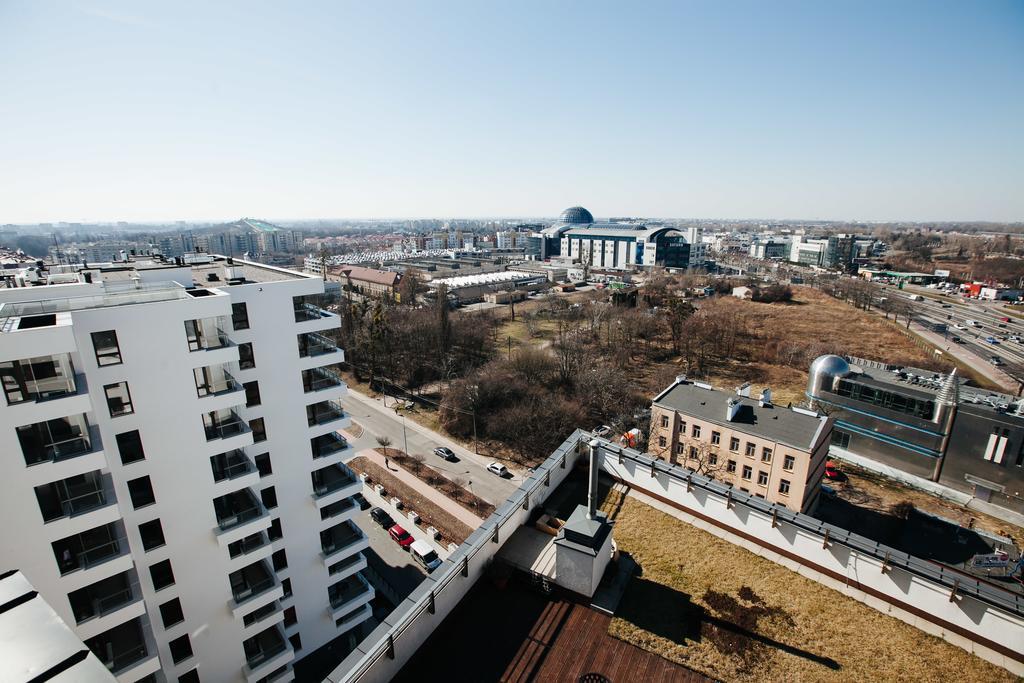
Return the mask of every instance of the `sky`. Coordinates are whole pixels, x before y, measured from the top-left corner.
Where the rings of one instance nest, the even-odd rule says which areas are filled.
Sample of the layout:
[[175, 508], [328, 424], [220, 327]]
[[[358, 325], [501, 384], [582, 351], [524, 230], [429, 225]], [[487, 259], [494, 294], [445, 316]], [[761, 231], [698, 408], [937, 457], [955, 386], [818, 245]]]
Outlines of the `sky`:
[[578, 203], [600, 216], [939, 221], [1024, 221], [1024, 2], [851, 2], [444, 2], [152, 2], [0, 0], [0, 223], [108, 220], [140, 221], [328, 218], [552, 216]]

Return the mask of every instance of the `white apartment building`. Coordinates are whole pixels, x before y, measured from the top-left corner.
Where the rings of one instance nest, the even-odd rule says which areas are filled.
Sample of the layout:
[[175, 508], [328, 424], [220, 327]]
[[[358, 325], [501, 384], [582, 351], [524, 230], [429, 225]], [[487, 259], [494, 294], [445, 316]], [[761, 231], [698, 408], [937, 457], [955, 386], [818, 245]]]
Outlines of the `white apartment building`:
[[321, 307], [325, 284], [320, 278], [253, 263], [213, 258], [184, 267], [91, 269], [75, 284], [0, 289], [0, 368], [6, 400], [0, 400], [0, 447], [3, 451], [0, 546], [5, 565], [19, 570], [119, 681], [291, 681], [293, 661], [346, 633], [354, 641], [354, 629], [369, 617], [374, 590], [361, 575], [367, 539], [351, 520], [359, 510], [352, 498], [361, 485], [342, 461], [352, 450], [336, 431], [350, 424], [338, 401], [347, 388], [331, 369], [345, 357], [324, 333], [339, 327], [339, 317]]

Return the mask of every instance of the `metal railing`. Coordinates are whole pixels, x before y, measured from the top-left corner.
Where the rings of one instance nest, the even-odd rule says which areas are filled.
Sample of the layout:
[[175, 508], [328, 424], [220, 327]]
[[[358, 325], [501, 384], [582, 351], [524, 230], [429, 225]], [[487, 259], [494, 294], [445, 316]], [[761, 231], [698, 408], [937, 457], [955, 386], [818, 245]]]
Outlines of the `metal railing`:
[[203, 423], [207, 441], [232, 437], [250, 431], [247, 423], [233, 414], [233, 418], [213, 425]]
[[365, 558], [360, 552], [336, 563], [332, 565], [328, 568], [329, 576], [342, 572], [362, 562]]
[[248, 627], [265, 619], [281, 610], [281, 606], [276, 600], [248, 614], [243, 616], [243, 627]]
[[278, 634], [280, 641], [273, 643], [267, 648], [261, 647], [259, 651], [251, 655], [247, 655], [247, 666], [251, 669], [255, 669], [277, 656], [286, 651], [288, 647], [287, 641]]
[[255, 470], [255, 466], [242, 451], [235, 450], [226, 456], [222, 455], [215, 458], [213, 462], [213, 476], [215, 482], [233, 479], [251, 472]]
[[237, 589], [232, 589], [233, 597], [236, 603], [243, 603], [273, 589], [278, 584], [272, 575], [253, 583], [249, 583]]
[[358, 506], [351, 498], [347, 498], [331, 504], [321, 509], [320, 512], [322, 521], [341, 515]]
[[59, 498], [57, 506], [48, 509], [47, 522], [57, 519], [83, 514], [107, 505], [107, 497], [104, 489], [100, 488], [67, 498]]
[[343, 418], [345, 415], [344, 409], [341, 404], [335, 401], [325, 401], [309, 406], [307, 410], [307, 422], [310, 427], [323, 424]]
[[217, 510], [218, 518], [218, 526], [222, 531], [226, 531], [260, 517], [264, 514], [264, 510], [262, 506], [258, 501], [250, 501], [251, 506], [240, 510], [230, 512], [222, 516], [220, 510]]
[[336, 344], [328, 338], [316, 333], [304, 333], [300, 338], [299, 347], [299, 353], [300, 357], [305, 358], [318, 356], [336, 352], [340, 350]]
[[101, 654], [94, 651], [110, 672], [115, 674], [144, 659], [148, 656], [148, 651], [144, 643], [124, 648], [119, 652], [115, 653], [112, 657], [108, 658], [105, 652]]
[[28, 465], [33, 465], [45, 462], [58, 462], [65, 459], [91, 452], [91, 444], [89, 439], [85, 434], [45, 445], [38, 449], [33, 449], [24, 452], [25, 460]]
[[70, 560], [59, 559], [58, 561], [62, 575], [82, 569], [88, 569], [125, 554], [127, 547], [125, 537], [118, 537], [107, 542], [90, 547], [90, 548], [71, 553]]
[[76, 623], [80, 625], [90, 620], [105, 616], [135, 601], [139, 593], [134, 589], [138, 587], [138, 582], [134, 582], [128, 586], [99, 597], [91, 597], [88, 604], [88, 610], [80, 617], [76, 614]]
[[190, 351], [194, 352], [199, 351], [204, 351], [215, 350], [231, 346], [232, 342], [226, 333], [218, 327], [210, 331], [204, 330], [200, 333], [195, 335], [188, 335], [187, 339]]
[[335, 433], [331, 433], [314, 438], [312, 452], [314, 458], [318, 458], [325, 457], [349, 447], [346, 439]]
[[314, 493], [316, 497], [322, 497], [335, 492], [345, 487], [353, 484], [357, 481], [354, 475], [347, 469], [340, 465], [334, 465], [324, 468], [329, 473], [322, 473], [323, 470], [314, 471], [313, 486]]
[[322, 544], [322, 550], [325, 557], [329, 557], [366, 539], [366, 536], [347, 522], [344, 523], [346, 531], [332, 532], [329, 540], [326, 544]]
[[305, 394], [316, 391], [343, 384], [341, 378], [321, 368], [313, 368], [303, 372], [303, 386]]
[[245, 555], [266, 545], [269, 541], [264, 533], [262, 531], [252, 536], [247, 537], [233, 543], [229, 544], [229, 555], [231, 559]]
[[358, 573], [343, 580], [345, 586], [341, 589], [330, 590], [335, 586], [329, 587], [328, 592], [329, 601], [332, 608], [340, 608], [349, 602], [367, 594], [371, 588], [368, 582], [361, 576]]

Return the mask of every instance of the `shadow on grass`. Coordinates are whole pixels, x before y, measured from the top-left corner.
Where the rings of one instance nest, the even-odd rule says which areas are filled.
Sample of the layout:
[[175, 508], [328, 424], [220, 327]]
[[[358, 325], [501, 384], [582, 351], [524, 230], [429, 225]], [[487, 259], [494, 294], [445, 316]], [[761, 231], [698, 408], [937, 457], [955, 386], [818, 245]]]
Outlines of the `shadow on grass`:
[[690, 595], [647, 579], [636, 577], [630, 583], [615, 615], [643, 631], [683, 646], [705, 640], [726, 656], [739, 658], [741, 669], [753, 669], [769, 654], [765, 649], [776, 650], [811, 661], [833, 670], [839, 670], [842, 666], [835, 660], [774, 639], [757, 631], [758, 622], [763, 618], [771, 618], [791, 627], [793, 620], [783, 609], [768, 607], [750, 588], [744, 587], [734, 596], [709, 591], [704, 597], [716, 614], [703, 606], [692, 602]]

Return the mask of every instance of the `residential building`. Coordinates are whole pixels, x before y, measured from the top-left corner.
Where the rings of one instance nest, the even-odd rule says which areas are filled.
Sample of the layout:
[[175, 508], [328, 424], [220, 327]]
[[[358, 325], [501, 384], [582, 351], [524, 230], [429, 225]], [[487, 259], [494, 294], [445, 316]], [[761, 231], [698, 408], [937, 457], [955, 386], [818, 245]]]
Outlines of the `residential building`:
[[812, 411], [775, 405], [771, 402], [770, 391], [764, 390], [758, 399], [750, 399], [748, 384], [734, 394], [714, 389], [711, 385], [680, 378], [653, 399], [648, 453], [686, 467], [729, 484], [743, 491], [798, 512], [811, 513], [817, 504], [832, 431], [832, 419]]
[[366, 296], [396, 299], [398, 295], [398, 286], [401, 280], [401, 274], [393, 271], [386, 271], [354, 265], [345, 265], [328, 269], [328, 279], [339, 282], [345, 287], [356, 293]]
[[367, 539], [351, 520], [359, 509], [352, 499], [361, 484], [342, 462], [352, 451], [337, 430], [349, 422], [338, 401], [347, 389], [334, 370], [345, 354], [329, 339], [340, 318], [326, 310], [322, 278], [217, 256], [140, 270], [89, 268], [80, 282], [0, 290], [0, 367], [6, 399], [0, 402], [0, 447], [5, 454], [0, 552], [10, 566], [18, 566], [59, 615], [119, 679], [127, 683], [159, 670], [167, 680], [233, 681], [291, 680], [291, 661], [346, 634], [338, 648], [354, 644], [375, 592], [361, 576]]
[[828, 355], [817, 358], [811, 365], [806, 395], [813, 406], [829, 410], [836, 423], [831, 437], [834, 448], [871, 459], [999, 505], [1024, 512], [1024, 399], [967, 386], [955, 371], [949, 375], [866, 360]]

